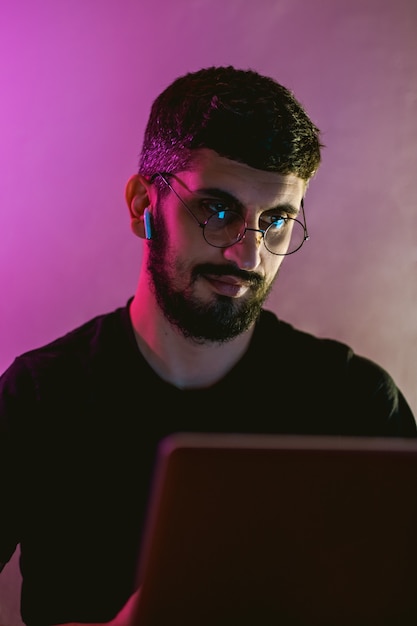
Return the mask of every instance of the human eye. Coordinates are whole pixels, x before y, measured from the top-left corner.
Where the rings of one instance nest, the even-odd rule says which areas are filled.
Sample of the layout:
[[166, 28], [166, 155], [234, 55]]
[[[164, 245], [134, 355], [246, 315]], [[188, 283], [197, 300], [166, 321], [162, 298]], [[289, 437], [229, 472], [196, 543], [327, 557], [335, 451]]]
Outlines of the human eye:
[[200, 216], [203, 221], [207, 221], [209, 219], [214, 215], [218, 216], [220, 218], [228, 211], [232, 208], [226, 203], [222, 200], [205, 198], [207, 199], [201, 199], [198, 206]]
[[288, 215], [282, 212], [276, 212], [272, 213], [266, 213], [261, 215], [259, 223], [260, 227], [264, 230], [271, 227], [274, 230], [278, 231], [285, 230], [289, 224], [291, 219]]

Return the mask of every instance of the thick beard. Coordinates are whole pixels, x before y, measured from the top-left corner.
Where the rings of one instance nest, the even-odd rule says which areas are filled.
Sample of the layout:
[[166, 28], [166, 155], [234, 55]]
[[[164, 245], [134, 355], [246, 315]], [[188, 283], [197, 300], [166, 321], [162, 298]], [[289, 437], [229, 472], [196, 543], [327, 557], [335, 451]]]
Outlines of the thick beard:
[[[150, 247], [147, 268], [150, 284], [160, 308], [167, 319], [183, 336], [201, 344], [208, 342], [224, 343], [233, 339], [249, 329], [258, 318], [263, 305], [272, 287], [272, 283], [267, 286], [261, 276], [239, 270], [233, 266], [200, 265], [193, 268], [190, 287], [180, 291], [173, 288], [175, 275], [180, 275], [183, 269], [177, 259], [176, 263], [169, 255], [169, 237], [160, 211], [156, 211], [154, 218], [154, 228], [155, 236], [149, 243]], [[250, 286], [251, 296], [243, 300], [214, 294], [213, 302], [203, 303], [192, 295], [191, 288], [195, 281], [206, 273], [213, 275], [231, 274], [247, 280]], [[197, 229], [196, 236], [200, 235]]]

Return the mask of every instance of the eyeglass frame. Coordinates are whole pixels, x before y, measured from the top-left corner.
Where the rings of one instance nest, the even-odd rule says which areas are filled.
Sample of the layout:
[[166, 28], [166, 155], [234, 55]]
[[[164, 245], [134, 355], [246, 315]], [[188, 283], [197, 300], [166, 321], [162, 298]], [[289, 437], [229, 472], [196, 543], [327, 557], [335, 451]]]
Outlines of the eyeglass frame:
[[[279, 256], [288, 256], [300, 250], [304, 243], [310, 239], [310, 236], [307, 229], [304, 206], [304, 201], [303, 197], [300, 204], [303, 217], [303, 222], [302, 222], [296, 218], [288, 217], [284, 218], [297, 222], [303, 227], [304, 235], [302, 242], [296, 249], [290, 252], [282, 253], [277, 253], [270, 250], [265, 243], [265, 236], [268, 230], [273, 224], [272, 222], [266, 230], [261, 229], [249, 228], [245, 219], [241, 216], [244, 225], [244, 229], [242, 235], [237, 240], [230, 244], [223, 246], [217, 246], [209, 242], [205, 236], [205, 228], [212, 216], [211, 216], [204, 222], [200, 222], [199, 220], [188, 205], [170, 183], [167, 179], [167, 176], [173, 176], [173, 174], [162, 172], [157, 172], [150, 177], [150, 182], [153, 183], [157, 177], [160, 177], [167, 186], [173, 193], [194, 219], [202, 230], [204, 239], [208, 245], [216, 248], [223, 249], [229, 248], [243, 240], [247, 231], [256, 232], [261, 233], [265, 248], [272, 254]], [[232, 209], [226, 209], [225, 211], [239, 215], [237, 212]]]

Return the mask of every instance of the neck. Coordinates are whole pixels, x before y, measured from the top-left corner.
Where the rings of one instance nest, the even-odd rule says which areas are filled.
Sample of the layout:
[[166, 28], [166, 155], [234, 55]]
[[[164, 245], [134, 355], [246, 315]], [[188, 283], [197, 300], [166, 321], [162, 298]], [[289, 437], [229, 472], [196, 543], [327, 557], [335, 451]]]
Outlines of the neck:
[[164, 380], [179, 388], [188, 389], [209, 387], [223, 378], [241, 358], [247, 349], [253, 332], [252, 328], [230, 341], [222, 343], [209, 342], [203, 343], [198, 343], [189, 338], [185, 338], [163, 315], [147, 285], [140, 284], [130, 307], [130, 315], [138, 346], [143, 356], [155, 372]]

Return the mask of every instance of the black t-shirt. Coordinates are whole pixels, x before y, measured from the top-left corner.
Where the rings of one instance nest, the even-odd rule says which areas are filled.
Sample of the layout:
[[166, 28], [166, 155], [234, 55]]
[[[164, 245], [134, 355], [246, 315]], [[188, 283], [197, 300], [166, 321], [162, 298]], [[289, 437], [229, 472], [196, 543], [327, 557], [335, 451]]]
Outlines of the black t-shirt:
[[348, 346], [333, 340], [317, 338], [277, 319], [273, 313], [263, 310], [246, 354], [223, 380], [209, 388], [198, 390], [181, 390], [161, 380], [149, 366], [138, 350], [127, 306], [95, 318], [56, 341], [18, 357], [0, 379], [0, 451], [1, 505], [0, 562], [7, 562], [20, 542], [22, 577], [22, 619], [31, 626], [71, 622], [99, 622], [111, 620], [135, 588], [137, 559], [157, 443], [167, 434], [180, 431], [205, 432], [238, 432], [417, 437], [415, 420], [401, 392], [386, 371], [374, 363], [353, 353]]

